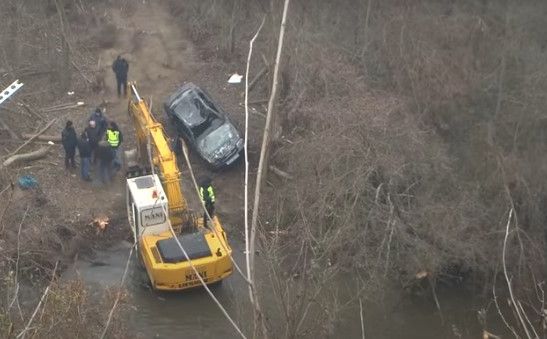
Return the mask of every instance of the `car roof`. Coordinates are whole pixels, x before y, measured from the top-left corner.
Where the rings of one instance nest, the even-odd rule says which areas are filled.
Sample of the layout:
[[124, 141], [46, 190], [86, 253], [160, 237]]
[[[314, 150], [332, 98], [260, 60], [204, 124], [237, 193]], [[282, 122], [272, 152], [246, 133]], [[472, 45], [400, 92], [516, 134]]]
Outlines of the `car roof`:
[[167, 99], [166, 103], [174, 112], [175, 116], [181, 120], [190, 127], [198, 126], [208, 120], [199, 113], [201, 112], [184, 112], [187, 114], [182, 114], [179, 112], [174, 111], [174, 106], [178, 105], [182, 96], [187, 93], [192, 92], [194, 96], [200, 93], [204, 95], [207, 99], [213, 103], [215, 109], [213, 110], [219, 118], [223, 119], [223, 113], [219, 111], [217, 105], [210, 97], [207, 92], [191, 82], [188, 82], [183, 85], [174, 93]]

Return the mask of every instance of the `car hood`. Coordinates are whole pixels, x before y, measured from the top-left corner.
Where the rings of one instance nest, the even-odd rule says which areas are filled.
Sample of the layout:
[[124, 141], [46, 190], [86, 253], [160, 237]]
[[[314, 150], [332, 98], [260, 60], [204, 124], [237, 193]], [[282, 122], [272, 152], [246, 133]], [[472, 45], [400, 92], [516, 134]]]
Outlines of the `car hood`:
[[240, 141], [241, 139], [237, 131], [232, 124], [226, 122], [208, 133], [204, 133], [202, 137], [197, 140], [197, 145], [199, 150], [208, 161], [212, 162], [216, 162], [225, 158], [233, 153], [235, 148], [239, 148]]

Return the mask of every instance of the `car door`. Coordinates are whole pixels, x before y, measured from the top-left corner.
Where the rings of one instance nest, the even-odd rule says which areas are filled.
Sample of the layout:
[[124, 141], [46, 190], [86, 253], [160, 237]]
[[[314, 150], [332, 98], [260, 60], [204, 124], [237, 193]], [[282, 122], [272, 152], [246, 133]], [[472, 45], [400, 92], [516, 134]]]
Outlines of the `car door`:
[[195, 141], [195, 139], [191, 131], [182, 120], [178, 119], [176, 121], [176, 125], [178, 133], [181, 136], [189, 143], [193, 144]]

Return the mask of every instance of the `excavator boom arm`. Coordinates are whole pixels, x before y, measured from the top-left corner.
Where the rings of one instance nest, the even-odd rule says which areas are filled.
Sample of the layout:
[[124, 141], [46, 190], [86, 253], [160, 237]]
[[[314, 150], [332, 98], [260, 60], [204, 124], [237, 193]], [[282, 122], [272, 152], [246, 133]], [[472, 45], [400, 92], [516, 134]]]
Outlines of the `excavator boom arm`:
[[139, 153], [141, 160], [148, 162], [147, 146], [150, 139], [152, 166], [157, 168], [168, 199], [170, 220], [175, 229], [180, 229], [184, 221], [187, 204], [181, 189], [180, 178], [180, 171], [177, 164], [175, 155], [170, 147], [170, 143], [161, 124], [155, 120], [146, 103], [139, 95], [134, 84], [130, 84], [131, 95], [128, 112], [133, 119], [136, 131]]

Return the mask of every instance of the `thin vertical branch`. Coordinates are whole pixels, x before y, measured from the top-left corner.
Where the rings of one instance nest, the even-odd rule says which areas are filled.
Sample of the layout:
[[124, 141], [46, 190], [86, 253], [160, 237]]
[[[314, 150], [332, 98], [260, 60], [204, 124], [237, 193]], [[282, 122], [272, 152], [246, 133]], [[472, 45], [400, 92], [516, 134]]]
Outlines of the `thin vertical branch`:
[[362, 339], [365, 339], [365, 335], [364, 320], [363, 311], [362, 302], [361, 298], [359, 298], [360, 316], [361, 327]]
[[496, 275], [494, 275], [494, 282], [492, 286], [493, 299], [498, 313], [501, 319], [507, 328], [511, 331], [515, 338], [519, 338], [515, 330], [509, 323], [503, 314], [499, 305], [498, 300], [495, 289], [496, 289]]
[[[364, 59], [366, 53], [368, 42], [368, 30], [370, 14], [372, 0], [368, 0], [367, 3], [365, 18], [363, 32], [363, 47], [361, 55], [361, 58]], [[363, 64], [365, 64], [364, 61], [363, 59]]]
[[46, 296], [47, 296], [56, 276], [57, 267], [59, 262], [57, 261], [56, 263], [53, 271], [51, 280], [49, 284], [44, 291], [36, 307], [27, 324], [23, 330], [17, 335], [17, 338], [25, 338], [27, 331], [29, 330], [32, 323], [44, 300]]
[[251, 303], [253, 302], [253, 289], [251, 277], [251, 272], [249, 255], [250, 251], [249, 246], [249, 235], [248, 212], [248, 182], [249, 172], [248, 149], [248, 135], [249, 113], [248, 107], [249, 79], [249, 71], [253, 48], [253, 45], [264, 25], [266, 17], [264, 16], [258, 30], [250, 41], [249, 46], [249, 51], [247, 61], [245, 79], [245, 125], [244, 146], [245, 168], [244, 197], [244, 214], [245, 242], [246, 261], [247, 279], [249, 282], [249, 295]]
[[63, 59], [63, 69], [61, 73], [61, 79], [62, 83], [63, 91], [65, 91], [69, 88], [70, 84], [70, 72], [68, 71], [70, 67], [70, 46], [67, 37], [66, 29], [65, 25], [66, 19], [64, 11], [64, 4], [62, 0], [55, 0], [55, 5], [58, 13], [59, 19], [59, 27], [61, 34], [62, 49]]
[[19, 302], [18, 295], [20, 285], [18, 277], [19, 277], [19, 272], [20, 250], [20, 239], [22, 226], [30, 208], [28, 204], [19, 224], [17, 236], [17, 245], [16, 247], [17, 249], [15, 267], [15, 275], [14, 279], [15, 287], [15, 293], [11, 302], [9, 305], [8, 309], [11, 309], [16, 302], [21, 319], [23, 320], [23, 317]]
[[[250, 258], [250, 280], [255, 281], [254, 276], [255, 272], [254, 268], [256, 233], [257, 222], [260, 199], [261, 186], [263, 179], [263, 173], [265, 165], [269, 141], [269, 133], [273, 114], [273, 110], [277, 92], [279, 67], [283, 46], [284, 37], [287, 14], [290, 0], [285, 0], [282, 18], [280, 27], [278, 44], [273, 76], [272, 89], [268, 104], [267, 114], [262, 143], [256, 182], [252, 217], [250, 235]], [[257, 323], [257, 317], [259, 317], [262, 325], [263, 336], [267, 336], [264, 319], [260, 315], [258, 300], [255, 300], [255, 319], [254, 324], [256, 333]]]
[[517, 315], [518, 319], [526, 334], [527, 338], [532, 338], [529, 331], [528, 327], [523, 318], [521, 312], [518, 307], [513, 291], [510, 278], [507, 271], [506, 258], [506, 252], [507, 244], [509, 233], [509, 229], [513, 214], [513, 210], [511, 207], [509, 214], [506, 226], [505, 235], [503, 245], [502, 254], [502, 258], [503, 270], [505, 279], [508, 289], [510, 296], [512, 307], [514, 308]]
[[124, 284], [129, 267], [133, 252], [137, 245], [137, 243], [135, 243], [131, 248], [129, 252], [128, 257], [123, 274], [122, 275], [121, 281], [117, 291], [116, 298], [110, 311], [109, 312], [107, 320], [104, 327], [101, 335], [100, 338], [103, 339], [105, 338], [110, 324], [115, 310], [118, 304], [121, 297], [121, 294]]

